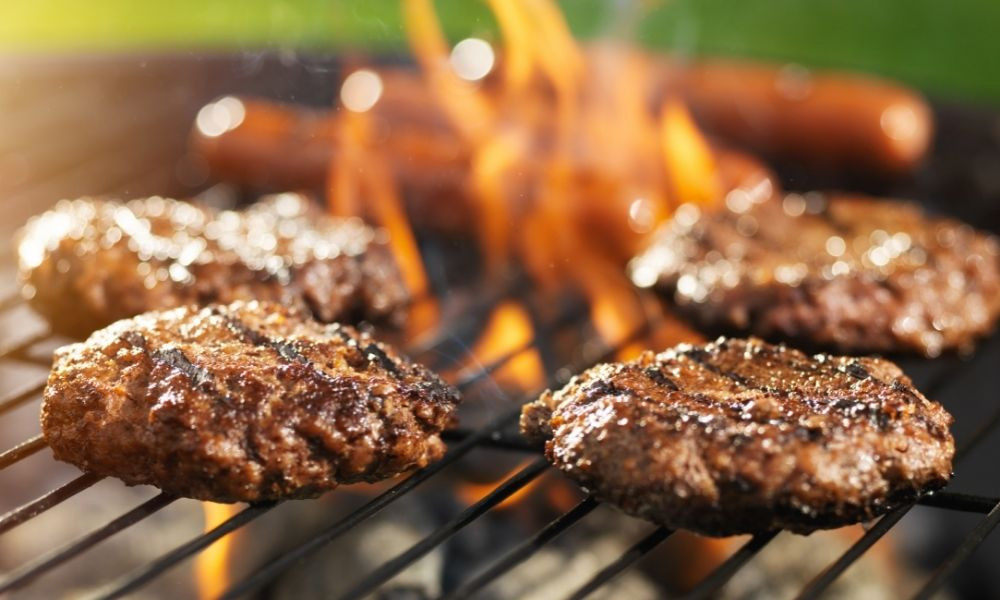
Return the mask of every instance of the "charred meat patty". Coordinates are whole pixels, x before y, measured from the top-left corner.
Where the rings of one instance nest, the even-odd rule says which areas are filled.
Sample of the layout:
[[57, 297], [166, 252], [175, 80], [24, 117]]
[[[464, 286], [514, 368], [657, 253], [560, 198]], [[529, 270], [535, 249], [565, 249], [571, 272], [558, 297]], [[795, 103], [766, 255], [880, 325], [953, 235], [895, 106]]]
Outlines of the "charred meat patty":
[[649, 248], [630, 263], [630, 276], [638, 286], [655, 286], [704, 327], [721, 331], [744, 331], [770, 339], [778, 338], [813, 347], [833, 348], [843, 352], [872, 352], [913, 351], [933, 356], [945, 350], [970, 348], [975, 337], [991, 330], [1000, 312], [1000, 245], [995, 237], [984, 235], [954, 220], [929, 217], [912, 204], [859, 197], [810, 195], [794, 195], [757, 204], [746, 199], [728, 200], [726, 208], [702, 215], [689, 206], [658, 232]]
[[534, 442], [544, 442], [549, 460], [592, 493], [632, 514], [664, 525], [719, 536], [783, 529], [804, 533], [870, 519], [897, 504], [944, 485], [950, 477], [954, 445], [949, 429], [952, 418], [942, 407], [921, 395], [896, 365], [881, 359], [810, 355], [760, 341], [722, 338], [705, 346], [682, 345], [658, 354], [648, 352], [631, 362], [599, 365], [575, 377], [559, 392], [548, 391], [522, 410], [521, 431]]
[[383, 233], [367, 226], [359, 220], [330, 218], [300, 195], [284, 194], [264, 200], [243, 211], [217, 211], [185, 202], [154, 197], [123, 203], [93, 199], [63, 201], [52, 210], [30, 220], [21, 233], [18, 245], [21, 279], [25, 283], [33, 306], [48, 318], [57, 331], [80, 337], [115, 321], [148, 311], [194, 304], [221, 303], [255, 299], [306, 308], [321, 322], [399, 319], [408, 295]]
[[153, 484], [172, 494], [219, 502], [256, 501], [314, 497], [342, 483], [381, 480], [439, 459], [445, 448], [438, 434], [450, 423], [459, 402], [457, 392], [424, 367], [413, 364], [365, 334], [338, 324], [322, 324], [303, 313], [280, 305], [253, 301], [148, 313], [116, 323], [91, 335], [88, 340], [59, 349], [44, 394], [41, 421], [44, 435], [56, 458], [97, 474], [117, 477], [129, 484]]

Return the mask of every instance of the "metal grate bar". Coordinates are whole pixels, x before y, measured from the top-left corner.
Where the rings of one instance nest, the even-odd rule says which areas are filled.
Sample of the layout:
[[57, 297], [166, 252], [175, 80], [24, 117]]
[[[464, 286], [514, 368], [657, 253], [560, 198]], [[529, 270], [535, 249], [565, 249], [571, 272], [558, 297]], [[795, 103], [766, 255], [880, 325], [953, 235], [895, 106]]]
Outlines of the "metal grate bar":
[[[331, 541], [348, 529], [375, 514], [410, 489], [409, 487], [394, 495], [395, 488], [384, 493], [339, 522], [331, 526], [325, 531], [258, 568], [251, 576], [234, 586], [223, 595], [223, 599], [238, 598], [264, 586], [293, 564]], [[443, 459], [418, 472], [396, 487], [404, 486], [413, 479], [413, 486], [434, 474], [478, 445], [482, 444], [516, 421], [520, 413], [519, 407], [476, 432], [448, 452]], [[623, 346], [645, 334], [649, 326], [644, 326], [626, 337], [619, 345]], [[618, 349], [610, 349], [596, 360], [604, 360]], [[551, 379], [546, 385], [552, 385]]]
[[11, 355], [15, 355], [22, 352], [35, 344], [44, 340], [52, 335], [52, 332], [47, 328], [33, 335], [9, 345], [0, 346], [0, 358], [4, 358]]
[[[300, 553], [301, 548], [283, 554], [276, 562], [254, 572], [253, 583], [248, 579], [223, 596], [228, 597], [244, 593], [241, 588], [254, 589], [262, 585], [281, 572], [296, 560], [333, 539], [343, 531], [376, 513], [413, 487], [430, 477], [492, 435], [516, 420], [519, 411], [515, 410], [495, 421], [494, 425], [484, 428], [477, 434], [449, 451], [443, 459], [418, 472], [333, 526], [326, 532], [328, 536], [325, 540], [313, 546], [315, 539], [307, 542], [308, 548]], [[112, 584], [109, 598], [116, 594], [126, 593], [152, 579], [187, 556], [181, 552], [196, 553], [203, 547], [197, 543], [210, 534], [203, 534], [158, 560], [157, 563], [175, 554], [180, 557], [138, 581], [131, 581], [139, 578], [140, 573], [119, 582], [118, 587]], [[478, 381], [460, 382], [457, 387], [464, 389]], [[241, 517], [241, 513], [222, 523], [221, 528]], [[500, 358], [497, 362], [509, 361], [517, 353]], [[268, 574], [268, 578], [260, 577], [265, 570]]]
[[0, 469], [3, 469], [23, 459], [36, 453], [46, 446], [46, 442], [41, 434], [35, 436], [0, 454]]
[[94, 474], [86, 473], [60, 487], [26, 504], [12, 510], [0, 518], [0, 534], [1, 534], [59, 504], [100, 481], [103, 477]]
[[45, 384], [44, 382], [25, 389], [4, 400], [0, 400], [0, 415], [15, 408], [36, 396], [44, 389]]
[[[895, 513], [887, 514], [851, 548], [835, 562], [808, 584], [800, 597], [815, 597], [808, 594], [818, 594], [837, 578], [859, 557], [891, 528], [913, 505], [898, 508], [899, 513], [892, 521], [886, 520]], [[713, 595], [748, 561], [760, 551], [777, 533], [757, 535], [702, 581], [689, 595], [693, 598], [707, 598]], [[986, 512], [992, 499], [945, 492], [939, 492], [933, 495], [922, 498], [919, 504], [969, 512]], [[1000, 409], [982, 426], [956, 451], [956, 461], [989, 434], [990, 430], [1000, 423]], [[927, 384], [928, 394], [933, 395], [949, 382], [955, 380], [954, 371], [946, 370]]]
[[938, 492], [923, 497], [917, 502], [921, 505], [958, 511], [988, 514], [1000, 500], [999, 498], [948, 492]]
[[[421, 356], [437, 350], [447, 341], [462, 332], [475, 327], [480, 324], [482, 318], [488, 315], [489, 309], [512, 292], [507, 289], [498, 289], [494, 287], [481, 295], [485, 296], [480, 301], [474, 301], [467, 310], [463, 310], [461, 315], [446, 328], [436, 328], [421, 335], [415, 340], [410, 340], [408, 351], [409, 356]], [[421, 301], [429, 301], [434, 299], [433, 295], [423, 296]], [[417, 304], [416, 300], [410, 304]]]
[[242, 581], [224, 594], [223, 599], [240, 597], [265, 585], [294, 564], [338, 537], [346, 531], [373, 516], [421, 483], [439, 472], [466, 454], [494, 431], [498, 431], [516, 420], [518, 412], [514, 411], [499, 418], [492, 424], [480, 430], [474, 435], [467, 438], [460, 444], [450, 449], [442, 459], [415, 473], [389, 490], [381, 494], [353, 512], [328, 527], [317, 535], [293, 549], [282, 554], [254, 570], [253, 575]]
[[582, 501], [569, 511], [551, 522], [533, 536], [503, 556], [495, 563], [478, 575], [474, 577], [445, 597], [449, 600], [455, 600], [467, 598], [517, 566], [532, 556], [541, 548], [581, 520], [598, 506], [598, 501], [591, 496]]
[[536, 478], [550, 466], [546, 458], [538, 458], [453, 519], [403, 553], [381, 566], [346, 593], [343, 598], [360, 598], [369, 594], [411, 564], [415, 562], [480, 516], [525, 486]]
[[465, 372], [459, 373], [455, 386], [461, 389], [468, 388], [485, 379], [507, 364], [509, 362], [520, 355], [532, 349], [537, 342], [537, 338], [533, 338], [520, 347], [503, 355], [488, 365], [478, 367], [471, 373]]
[[625, 570], [670, 536], [674, 531], [662, 527], [658, 527], [628, 550], [619, 558], [600, 571], [589, 581], [569, 596], [569, 600], [581, 600], [585, 598]]
[[946, 580], [958, 567], [968, 557], [980, 546], [985, 539], [1000, 522], [1000, 501], [998, 501], [986, 517], [968, 535], [957, 550], [951, 554], [947, 561], [938, 568], [930, 579], [919, 592], [915, 595], [915, 599], [928, 600], [941, 588]]
[[[524, 440], [522, 436], [507, 435], [502, 432], [496, 432], [480, 442], [481, 446], [521, 452], [531, 452], [538, 453], [541, 448]], [[458, 428], [460, 429], [448, 430], [442, 433], [442, 439], [446, 441], [461, 441], [474, 434], [473, 430]]]
[[914, 505], [910, 504], [896, 508], [884, 516], [842, 555], [833, 563], [807, 584], [797, 597], [799, 599], [816, 598], [861, 556], [889, 531]]
[[955, 461], [959, 460], [972, 450], [996, 429], [1000, 424], [1000, 406], [998, 409], [981, 425], [957, 448], [956, 452]]
[[704, 579], [684, 597], [689, 600], [701, 600], [715, 597], [720, 589], [748, 562], [774, 538], [780, 532], [775, 531], [767, 533], [758, 534], [753, 537]]
[[[886, 533], [913, 505], [900, 507], [901, 512], [891, 523], [888, 519], [893, 513], [885, 516], [879, 523], [886, 521], [884, 528], [875, 527], [868, 531], [857, 543], [858, 548], [851, 547], [843, 556], [810, 584], [819, 583], [821, 578], [826, 582], [816, 593], [822, 590], [845, 570], [865, 551]], [[757, 536], [737, 552], [738, 556], [730, 557], [738, 561], [731, 566], [728, 560], [704, 580], [711, 585], [705, 588], [706, 593], [716, 590], [726, 583], [738, 569], [764, 547], [776, 534], [770, 534], [766, 536]], [[965, 445], [956, 452], [956, 460], [988, 434], [993, 427], [1000, 423], [1000, 410], [992, 418], [979, 429]], [[946, 369], [933, 377], [926, 385], [929, 395], [936, 395], [943, 387], [957, 379], [954, 370]], [[976, 513], [982, 507], [983, 499], [979, 498], [972, 500], [965, 498], [965, 503], [949, 497], [942, 502], [956, 501], [961, 507], [947, 506], [955, 510], [973, 509]], [[971, 363], [964, 363], [960, 370], [966, 370]], [[851, 551], [859, 549], [856, 555]], [[935, 502], [929, 499], [928, 504]]]
[[[901, 506], [884, 516], [875, 526], [870, 529], [850, 548], [839, 559], [810, 582], [800, 594], [798, 598], [815, 598], [820, 594], [876, 542], [915, 505], [911, 505]], [[969, 438], [962, 443], [956, 451], [955, 458], [956, 463], [963, 458], [979, 443], [987, 436], [990, 431], [1000, 423], [1000, 409]]]
[[[909, 504], [898, 508], [885, 515], [875, 526], [870, 529], [836, 561], [806, 585], [798, 598], [817, 598], [838, 577], [896, 524], [915, 504]], [[993, 415], [956, 449], [954, 460], [956, 464], [984, 439], [988, 436], [991, 431], [1000, 424], [1000, 408]], [[934, 389], [943, 386], [945, 382], [957, 380], [953, 371], [944, 373], [931, 384]], [[970, 363], [965, 363], [961, 371], [965, 371]]]
[[[138, 571], [108, 586], [107, 595], [102, 597], [113, 598], [134, 590], [192, 554], [196, 553], [220, 537], [250, 522], [259, 515], [255, 514], [252, 518], [247, 519], [243, 516], [250, 508], [232, 517], [210, 532], [204, 533], [171, 551], [150, 565], [148, 569]], [[330, 539], [334, 538], [345, 530], [373, 515], [400, 496], [459, 458], [473, 448], [480, 440], [476, 438], [469, 438], [465, 443], [452, 449], [443, 459], [416, 473], [399, 484], [381, 495], [330, 529], [339, 529]], [[514, 413], [498, 420], [497, 430], [513, 421]], [[261, 514], [277, 504], [260, 505], [265, 508]], [[489, 435], [490, 430], [486, 427], [482, 434], [484, 438]], [[281, 557], [292, 557], [294, 553], [288, 552]], [[289, 565], [283, 564], [278, 574]], [[262, 569], [254, 574], [259, 575]]]
[[78, 555], [118, 532], [142, 520], [174, 502], [177, 498], [165, 493], [160, 493], [132, 510], [63, 547], [24, 565], [10, 573], [0, 581], [0, 593], [21, 587], [29, 583], [37, 577]]
[[273, 508], [275, 504], [271, 503], [250, 506], [210, 531], [178, 547], [149, 564], [143, 566], [108, 586], [95, 597], [105, 600], [121, 597], [134, 591], [188, 557], [202, 550], [229, 533], [251, 522]]

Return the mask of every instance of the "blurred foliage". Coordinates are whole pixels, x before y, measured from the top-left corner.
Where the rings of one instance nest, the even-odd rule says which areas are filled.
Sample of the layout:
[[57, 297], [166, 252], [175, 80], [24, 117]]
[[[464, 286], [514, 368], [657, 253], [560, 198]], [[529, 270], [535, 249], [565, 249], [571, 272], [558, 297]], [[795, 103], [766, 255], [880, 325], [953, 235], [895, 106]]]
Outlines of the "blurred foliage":
[[[574, 30], [583, 36], [611, 35], [635, 37], [647, 45], [692, 54], [736, 55], [795, 61], [814, 66], [860, 69], [899, 78], [933, 93], [1000, 104], [1000, 1], [992, 0], [575, 0], [562, 1]], [[301, 49], [359, 49], [396, 53], [405, 47], [397, 0], [173, 0], [164, 3], [135, 0], [0, 0], [0, 48], [5, 52], [179, 49], [187, 50], [286, 47]], [[437, 0], [448, 33], [456, 38], [468, 35], [495, 37], [494, 24], [483, 2], [476, 0]]]

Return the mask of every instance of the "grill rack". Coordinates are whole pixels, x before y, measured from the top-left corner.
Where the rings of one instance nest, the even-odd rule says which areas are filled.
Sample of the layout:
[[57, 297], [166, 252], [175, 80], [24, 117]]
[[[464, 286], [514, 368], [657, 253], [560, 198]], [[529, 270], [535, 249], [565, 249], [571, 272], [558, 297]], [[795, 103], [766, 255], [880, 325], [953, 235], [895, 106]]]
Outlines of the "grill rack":
[[[516, 422], [519, 411], [516, 407], [481, 429], [448, 431], [449, 449], [442, 460], [416, 472], [286, 552], [259, 565], [248, 577], [234, 584], [222, 597], [227, 599], [244, 597], [270, 583], [287, 569], [386, 508], [476, 448], [487, 447], [525, 454], [539, 450], [503, 432]], [[414, 545], [363, 577], [344, 597], [364, 597], [549, 469], [550, 465], [540, 456], [503, 481], [490, 492]], [[21, 587], [171, 504], [176, 498], [162, 492], [86, 535], [0, 576], [0, 594]], [[931, 575], [915, 598], [927, 598], [942, 587], [952, 573], [1000, 523], [1000, 498], [943, 491], [921, 498], [916, 504], [947, 510], [984, 514], [962, 543]], [[211, 530], [201, 534], [95, 592], [97, 598], [117, 598], [133, 592], [226, 535], [244, 527], [276, 506], [275, 502], [249, 506]], [[601, 503], [590, 496], [499, 557], [483, 571], [445, 593], [445, 598], [467, 598], [495, 581], [582, 520]], [[828, 587], [897, 523], [915, 504], [906, 504], [887, 513], [838, 558], [804, 587], [799, 598], [816, 598]], [[567, 596], [574, 599], [586, 597], [637, 562], [672, 534], [670, 529], [655, 526], [616, 559], [594, 574], [590, 580]], [[0, 535], [46, 511], [100, 481], [100, 477], [84, 474], [0, 517]], [[754, 536], [704, 579], [687, 595], [692, 598], [710, 598], [778, 534], [774, 532]], [[541, 332], [567, 326], [579, 326], [573, 313], [564, 314], [550, 327], [536, 327], [537, 335], [524, 346], [471, 373], [460, 374], [454, 384], [464, 391], [489, 378], [490, 374], [527, 350], [539, 350], [543, 356], [547, 337]], [[1000, 428], [1000, 406], [968, 438], [959, 441], [955, 462], [957, 467], [970, 450]], [[0, 469], [6, 468], [46, 447], [40, 435], [0, 453]], [[956, 369], [939, 369], [922, 387], [931, 398], [961, 378], [961, 372], [973, 363], [965, 362]], [[43, 386], [12, 392], [0, 400], [0, 414], [38, 397]], [[657, 324], [648, 319], [640, 329], [590, 363], [609, 359], [619, 349], [654, 331]], [[47, 331], [0, 353], [0, 358], [17, 355], [49, 336]], [[419, 355], [432, 352], [450, 337], [442, 331], [431, 342], [418, 345]], [[0, 302], [5, 307], [17, 306], [18, 300], [7, 298]], [[517, 406], [535, 397], [528, 393], [512, 406]], [[566, 365], [574, 373], [589, 365]], [[550, 386], [562, 383], [553, 377], [546, 383]], [[997, 343], [999, 335], [986, 343]]]
[[[63, 119], [81, 124], [70, 137], [55, 118], [57, 96], [48, 93], [41, 101], [11, 103], [0, 97], [0, 103], [19, 115], [19, 124], [31, 123], [32, 147], [57, 146], [57, 153], [30, 163], [37, 168], [26, 181], [3, 187], [5, 200], [12, 208], [0, 227], [6, 233], [55, 198], [94, 191], [131, 197], [171, 190], [178, 196], [195, 191], [200, 184], [179, 184], [174, 160], [184, 152], [186, 130], [200, 106], [218, 94], [243, 92], [328, 106], [334, 94], [329, 58], [290, 66], [283, 56], [183, 56], [93, 57], [64, 65], [66, 59], [29, 61], [2, 77], [4, 91], [23, 89], [47, 90], [50, 82], [57, 81], [67, 98], [96, 86], [109, 90], [106, 105], [115, 109]], [[840, 179], [810, 179], [812, 174], [781, 169], [784, 181], [796, 181], [801, 189], [849, 188], [922, 199], [949, 198], [949, 210], [967, 221], [995, 231], [1000, 230], [997, 192], [975, 181], [968, 171], [976, 159], [1000, 157], [1000, 141], [992, 137], [993, 112], [938, 103], [934, 108], [940, 127], [931, 174], [890, 186]], [[254, 591], [292, 564], [385, 509], [457, 459], [454, 454], [490, 447], [523, 453], [537, 451], [494, 424], [483, 429], [448, 431], [450, 449], [444, 460], [414, 474], [259, 569], [226, 593], [231, 598]], [[176, 498], [160, 493], [94, 530], [10, 572], [0, 574], [0, 594], [30, 582], [175, 502]], [[920, 506], [985, 515], [928, 579], [917, 597], [930, 597], [1000, 522], [1000, 498], [945, 491], [920, 499]], [[589, 497], [447, 593], [448, 598], [468, 597], [531, 557], [539, 549], [576, 525], [599, 505]], [[101, 597], [116, 597], [150, 582], [228, 533], [237, 530], [272, 509], [273, 505], [250, 506], [209, 532], [197, 536], [95, 593]], [[899, 522], [911, 506], [904, 506], [887, 514], [803, 589], [801, 597], [816, 597]], [[690, 592], [690, 598], [711, 597], [776, 536], [775, 532], [752, 537]], [[575, 594], [577, 598], [609, 581], [656, 547], [670, 532], [653, 527], [629, 549], [601, 570]], [[14, 527], [14, 513], [23, 523], [94, 484], [80, 477], [0, 517], [0, 534]], [[917, 369], [906, 369], [929, 396], [936, 397], [970, 365], [949, 371], [940, 360]], [[0, 417], [38, 397], [41, 386], [0, 390]], [[972, 434], [959, 439], [963, 457], [999, 429], [999, 406]], [[0, 471], [45, 448], [38, 436], [7, 450], [0, 447]], [[501, 484], [475, 505], [477, 518], [501, 501], [500, 493], [525, 483], [520, 472]], [[0, 359], [18, 356], [50, 336], [46, 330], [0, 347]], [[183, 89], [188, 99], [160, 114], [151, 111], [164, 96], [163, 89]], [[22, 305], [1, 273], [0, 315]], [[125, 122], [125, 127], [103, 130], [106, 120]], [[69, 103], [72, 110], [94, 110], [85, 102]], [[444, 533], [446, 538], [468, 523], [460, 522]], [[0, 256], [0, 267], [10, 264], [9, 256]], [[19, 148], [1, 148], [0, 154], [8, 155]], [[72, 148], [60, 145], [67, 139], [75, 142]], [[420, 558], [407, 552], [407, 562]], [[538, 338], [544, 354], [546, 339]], [[985, 344], [997, 345], [997, 335]], [[926, 374], [936, 374], [928, 385]], [[997, 398], [979, 398], [996, 404]], [[155, 93], [134, 95], [135, 90]]]

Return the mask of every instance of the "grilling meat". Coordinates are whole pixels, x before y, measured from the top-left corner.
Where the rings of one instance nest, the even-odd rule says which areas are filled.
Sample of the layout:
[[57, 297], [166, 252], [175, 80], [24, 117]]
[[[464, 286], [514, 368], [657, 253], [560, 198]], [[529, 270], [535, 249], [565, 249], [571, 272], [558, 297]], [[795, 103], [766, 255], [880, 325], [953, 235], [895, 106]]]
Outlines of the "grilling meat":
[[22, 280], [30, 287], [33, 306], [48, 318], [57, 331], [80, 337], [117, 320], [148, 311], [187, 305], [255, 299], [308, 308], [319, 321], [398, 320], [408, 296], [383, 234], [354, 219], [337, 219], [324, 215], [302, 196], [285, 194], [262, 201], [242, 212], [213, 210], [183, 202], [155, 197], [123, 203], [92, 199], [61, 202], [55, 209], [32, 219], [21, 233], [18, 249]]
[[721, 536], [786, 528], [801, 533], [867, 520], [922, 493], [943, 486], [950, 477], [954, 443], [949, 431], [951, 417], [942, 407], [921, 395], [896, 365], [882, 359], [813, 355], [759, 341], [722, 338], [705, 346], [682, 345], [656, 355], [649, 351], [632, 362], [600, 365], [572, 379], [562, 391], [548, 392], [522, 410], [521, 431], [535, 442], [545, 441], [548, 459], [591, 492], [631, 514], [668, 526]]
[[662, 228], [648, 249], [630, 263], [630, 274], [637, 286], [655, 286], [704, 327], [721, 331], [746, 331], [763, 337], [786, 339], [811, 347], [829, 347], [845, 352], [917, 351], [933, 357], [947, 349], [969, 349], [976, 336], [989, 332], [1000, 313], [1000, 243], [995, 239], [953, 220], [929, 217], [912, 204], [850, 196], [827, 197], [811, 194], [756, 204], [742, 197], [729, 197], [726, 208], [700, 216], [691, 206]]
[[425, 368], [407, 361], [389, 348], [347, 326], [318, 323], [305, 314], [278, 304], [252, 302], [196, 308], [188, 307], [144, 314], [97, 331], [86, 341], [59, 349], [43, 398], [42, 431], [56, 458], [102, 476], [117, 476], [128, 484], [153, 484], [172, 494], [219, 502], [256, 501], [314, 497], [342, 483], [381, 480], [439, 459], [445, 449], [438, 433], [451, 423], [459, 401], [458, 393]]

